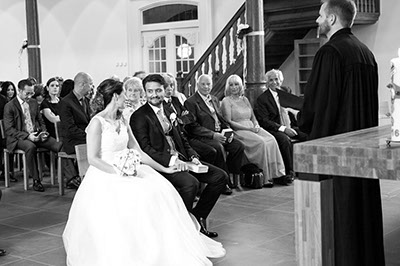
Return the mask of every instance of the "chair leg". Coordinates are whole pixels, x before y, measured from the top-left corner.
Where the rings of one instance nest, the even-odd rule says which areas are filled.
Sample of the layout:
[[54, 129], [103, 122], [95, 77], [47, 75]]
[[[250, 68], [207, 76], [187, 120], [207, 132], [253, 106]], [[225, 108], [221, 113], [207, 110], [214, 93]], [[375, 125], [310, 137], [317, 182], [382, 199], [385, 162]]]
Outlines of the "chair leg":
[[58, 165], [57, 173], [58, 177], [59, 189], [59, 194], [60, 196], [64, 195], [64, 188], [62, 172], [62, 158], [60, 157], [58, 157], [58, 162], [57, 167]]
[[24, 154], [22, 155], [23, 167], [23, 171], [24, 185], [24, 189], [25, 191], [28, 190], [29, 177], [28, 177], [26, 159], [26, 155]]
[[39, 178], [41, 180], [43, 180], [43, 169], [42, 165], [41, 154], [39, 153], [36, 154], [37, 159], [37, 163]]
[[54, 185], [55, 185], [55, 153], [50, 151], [50, 172], [51, 184]]
[[9, 175], [9, 157], [8, 152], [4, 151], [4, 168], [5, 174], [4, 172], [5, 180], [5, 186], [6, 188], [9, 187], [9, 180], [10, 176]]

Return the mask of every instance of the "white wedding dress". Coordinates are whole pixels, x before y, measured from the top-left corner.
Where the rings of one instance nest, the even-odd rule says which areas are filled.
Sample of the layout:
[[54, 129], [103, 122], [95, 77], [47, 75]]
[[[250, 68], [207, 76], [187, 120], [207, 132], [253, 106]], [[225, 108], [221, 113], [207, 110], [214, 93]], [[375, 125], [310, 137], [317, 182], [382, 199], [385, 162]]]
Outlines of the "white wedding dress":
[[[164, 177], [147, 165], [140, 165], [137, 170], [138, 175], [134, 177], [122, 177], [116, 174], [108, 174], [94, 167], [90, 166], [76, 194], [70, 209], [69, 216], [63, 236], [64, 245], [67, 255], [67, 266], [113, 266], [136, 265], [175, 266], [213, 265], [207, 257], [221, 257], [225, 255], [225, 250], [220, 243], [210, 239], [199, 232], [199, 225], [187, 211], [183, 202], [176, 190]], [[127, 148], [128, 139], [127, 126], [121, 123], [120, 133], [117, 132], [117, 127], [99, 116], [94, 116], [102, 123], [101, 148], [101, 156], [103, 160], [109, 163], [113, 161], [115, 153]]]

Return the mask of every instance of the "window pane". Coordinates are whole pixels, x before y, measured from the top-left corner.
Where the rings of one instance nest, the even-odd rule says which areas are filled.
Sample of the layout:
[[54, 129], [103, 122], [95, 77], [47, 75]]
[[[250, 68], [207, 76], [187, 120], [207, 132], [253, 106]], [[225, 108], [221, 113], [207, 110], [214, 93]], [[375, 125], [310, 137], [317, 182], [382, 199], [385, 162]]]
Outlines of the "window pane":
[[190, 60], [189, 63], [189, 70], [191, 70], [193, 68], [194, 64], [194, 60]]
[[188, 62], [187, 61], [183, 61], [183, 72], [186, 72], [184, 73], [188, 72]]
[[157, 48], [161, 47], [160, 46], [160, 38], [158, 38], [155, 42], [155, 43], [154, 47]]
[[160, 63], [158, 63], [160, 62], [156, 63], [156, 70], [155, 68], [156, 71], [154, 72], [159, 73], [160, 73]]
[[154, 60], [154, 50], [150, 49], [149, 50], [149, 60]]
[[154, 73], [154, 63], [150, 62], [149, 65], [149, 71], [150, 73]]
[[181, 66], [181, 62], [179, 61], [177, 61], [176, 64], [176, 70], [177, 72], [182, 70]]
[[175, 36], [176, 40], [176, 47], [177, 47], [181, 44], [181, 40], [180, 36], [175, 35], [177, 36]]
[[164, 47], [166, 47], [165, 40], [166, 42], [166, 37], [164, 36], [165, 37], [161, 37], [161, 45], [162, 49]]
[[143, 24], [161, 23], [179, 21], [193, 20], [197, 20], [198, 18], [197, 6], [193, 5], [181, 4], [173, 4], [169, 5], [165, 5], [152, 8], [147, 10], [143, 12]]
[[166, 62], [162, 62], [161, 65], [162, 63], [162, 71], [160, 72], [165, 73], [167, 72], [166, 69]]
[[161, 60], [166, 60], [166, 49], [162, 49], [161, 52]]
[[156, 50], [155, 53], [155, 60], [160, 60], [160, 50]]

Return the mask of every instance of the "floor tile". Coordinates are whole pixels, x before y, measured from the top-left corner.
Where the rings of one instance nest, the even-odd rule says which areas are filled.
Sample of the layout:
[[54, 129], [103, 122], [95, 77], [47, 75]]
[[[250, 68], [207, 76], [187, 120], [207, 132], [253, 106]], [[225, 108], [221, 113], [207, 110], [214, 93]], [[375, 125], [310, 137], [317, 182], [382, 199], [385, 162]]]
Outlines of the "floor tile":
[[62, 214], [54, 213], [46, 211], [41, 211], [33, 213], [20, 216], [2, 220], [0, 224], [8, 225], [12, 226], [26, 229], [37, 230], [52, 226], [64, 222], [67, 218], [67, 214]]
[[29, 259], [46, 264], [47, 265], [53, 265], [62, 266], [66, 265], [66, 255], [64, 247], [60, 247], [37, 255], [31, 256]]
[[30, 231], [28, 230], [11, 226], [1, 224], [1, 221], [0, 224], [0, 239], [5, 238], [11, 237], [17, 235], [24, 233], [26, 233]]
[[0, 246], [7, 250], [8, 254], [17, 256], [25, 258], [58, 248], [63, 247], [63, 243], [61, 237], [53, 236], [48, 234], [35, 231], [31, 231], [31, 232], [11, 237], [4, 239], [0, 239]]

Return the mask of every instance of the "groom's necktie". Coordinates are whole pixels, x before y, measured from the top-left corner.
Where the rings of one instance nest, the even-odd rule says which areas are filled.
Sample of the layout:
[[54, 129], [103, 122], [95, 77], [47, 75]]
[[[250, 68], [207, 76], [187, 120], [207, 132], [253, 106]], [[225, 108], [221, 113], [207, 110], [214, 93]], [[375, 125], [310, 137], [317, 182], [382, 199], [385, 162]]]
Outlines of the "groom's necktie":
[[34, 128], [30, 113], [29, 106], [29, 105], [25, 100], [22, 105], [23, 107], [23, 111], [25, 119], [24, 119], [26, 130], [29, 134], [33, 132], [34, 132]]
[[157, 116], [161, 124], [167, 141], [170, 147], [170, 154], [173, 155], [178, 155], [178, 153], [173, 139], [169, 134], [172, 129], [172, 126], [169, 121], [167, 117], [163, 114], [163, 110], [161, 109], [160, 108], [157, 112]]

